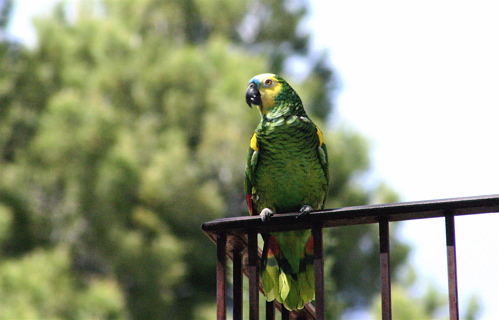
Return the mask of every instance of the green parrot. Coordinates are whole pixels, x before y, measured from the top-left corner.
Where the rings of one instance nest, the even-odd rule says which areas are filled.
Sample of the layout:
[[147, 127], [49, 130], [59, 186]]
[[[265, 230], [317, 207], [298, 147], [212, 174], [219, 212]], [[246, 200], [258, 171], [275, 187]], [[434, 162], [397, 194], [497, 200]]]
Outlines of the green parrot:
[[[305, 112], [301, 99], [291, 86], [282, 78], [274, 74], [266, 73], [254, 77], [250, 80], [246, 94], [246, 101], [250, 107], [256, 106], [261, 114], [261, 120], [250, 140], [250, 144], [245, 173], [245, 192], [250, 215], [258, 214], [265, 223], [273, 214], [301, 212], [300, 217], [305, 216], [313, 210], [322, 209], [325, 203], [329, 181], [327, 151], [321, 131], [310, 119]], [[313, 241], [311, 230], [297, 230], [299, 231], [279, 232], [262, 235], [265, 241], [262, 268], [262, 283], [267, 301], [277, 300], [289, 310], [295, 310], [303, 308], [305, 304], [313, 300], [315, 296]]]

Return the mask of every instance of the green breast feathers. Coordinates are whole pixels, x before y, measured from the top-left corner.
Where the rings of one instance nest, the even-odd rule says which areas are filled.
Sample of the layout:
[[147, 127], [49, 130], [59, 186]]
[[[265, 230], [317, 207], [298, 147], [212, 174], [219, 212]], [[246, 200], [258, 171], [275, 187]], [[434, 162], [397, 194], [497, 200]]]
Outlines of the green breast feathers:
[[261, 121], [251, 139], [247, 162], [246, 175], [246, 193], [250, 214], [260, 214], [265, 209], [264, 215], [275, 213], [299, 212], [303, 206], [309, 206], [315, 209], [323, 208], [326, 196], [328, 185], [327, 151], [323, 136], [319, 128], [308, 118], [298, 95], [282, 78], [271, 74], [264, 74], [254, 77], [250, 82], [246, 97], [249, 105], [256, 105], [261, 114]]

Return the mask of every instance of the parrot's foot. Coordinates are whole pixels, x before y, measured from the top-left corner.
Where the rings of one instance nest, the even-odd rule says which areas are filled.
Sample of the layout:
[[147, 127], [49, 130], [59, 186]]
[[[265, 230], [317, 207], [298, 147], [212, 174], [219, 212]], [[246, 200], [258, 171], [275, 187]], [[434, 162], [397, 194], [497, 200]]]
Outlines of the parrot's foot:
[[274, 212], [268, 208], [265, 208], [261, 211], [260, 216], [263, 223], [264, 221], [264, 223], [270, 219], [274, 214]]
[[306, 215], [310, 214], [314, 209], [309, 205], [302, 205], [300, 209], [300, 214], [295, 218], [299, 218]]

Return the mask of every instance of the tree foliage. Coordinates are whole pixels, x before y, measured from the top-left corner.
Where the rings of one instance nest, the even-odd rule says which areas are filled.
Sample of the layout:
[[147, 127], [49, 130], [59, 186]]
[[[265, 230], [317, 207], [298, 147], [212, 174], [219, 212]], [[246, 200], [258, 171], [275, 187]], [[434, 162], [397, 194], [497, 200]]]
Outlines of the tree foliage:
[[[50, 16], [35, 19], [38, 43], [32, 50], [3, 37], [0, 46], [0, 221], [1, 239], [0, 286], [11, 291], [9, 308], [1, 311], [0, 317], [49, 315], [54, 318], [137, 319], [188, 319], [208, 317], [213, 309], [215, 284], [215, 248], [199, 228], [202, 222], [230, 215], [244, 215], [243, 174], [249, 138], [258, 121], [258, 113], [245, 107], [243, 96], [247, 82], [253, 75], [271, 71], [286, 76], [303, 98], [308, 112], [324, 130], [330, 152], [332, 180], [328, 207], [367, 204], [376, 194], [358, 183], [358, 177], [368, 169], [367, 143], [359, 134], [340, 128], [327, 130], [326, 123], [333, 111], [331, 91], [335, 86], [334, 74], [324, 54], [314, 60], [308, 40], [309, 34], [300, 24], [307, 12], [306, 3], [277, 0], [234, 1], [230, 0], [97, 0], [57, 5]], [[330, 304], [338, 314], [348, 307], [368, 304], [377, 289], [377, 231], [369, 226], [329, 230], [327, 240]], [[407, 246], [395, 241], [393, 268], [397, 269], [407, 256]], [[297, 56], [308, 61], [308, 70], [299, 75], [290, 71], [290, 61]], [[0, 27], [6, 27], [7, 6], [0, 11]], [[40, 264], [42, 281], [29, 277]]]

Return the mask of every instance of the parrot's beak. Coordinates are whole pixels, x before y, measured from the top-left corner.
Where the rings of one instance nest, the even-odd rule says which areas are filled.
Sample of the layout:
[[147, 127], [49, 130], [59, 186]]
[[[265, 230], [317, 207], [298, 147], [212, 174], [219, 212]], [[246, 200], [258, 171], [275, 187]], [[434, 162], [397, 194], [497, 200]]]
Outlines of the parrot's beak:
[[261, 106], [262, 104], [261, 96], [259, 91], [255, 83], [250, 83], [246, 92], [246, 101], [251, 109], [252, 105], [257, 105]]

